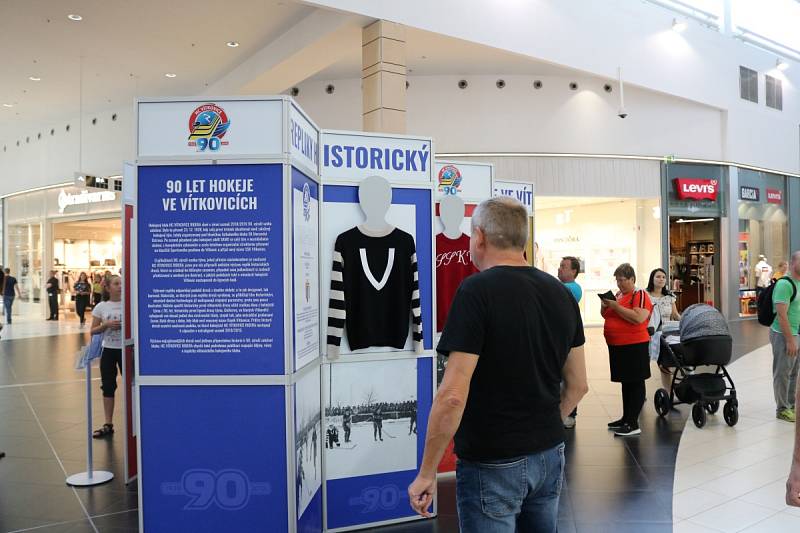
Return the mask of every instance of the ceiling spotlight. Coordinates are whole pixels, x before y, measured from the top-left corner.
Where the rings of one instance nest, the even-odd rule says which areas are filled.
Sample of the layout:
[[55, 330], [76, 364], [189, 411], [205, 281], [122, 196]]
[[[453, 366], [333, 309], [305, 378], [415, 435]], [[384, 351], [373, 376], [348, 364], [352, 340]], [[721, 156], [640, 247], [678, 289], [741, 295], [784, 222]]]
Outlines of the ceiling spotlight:
[[3, 103], [2, 106], [6, 108], [10, 108], [14, 107], [14, 104], [8, 103]]
[[77, 14], [69, 14], [67, 18], [70, 20], [75, 21], [79, 21], [83, 20], [83, 17], [81, 15]]
[[165, 77], [170, 78], [174, 78], [178, 75], [174, 73], [165, 73]]
[[240, 43], [236, 41], [228, 41], [226, 44], [228, 47], [235, 48], [240, 46]]
[[672, 27], [673, 31], [678, 32], [676, 33], [681, 33], [687, 29], [688, 25], [686, 21], [682, 19], [674, 18], [673, 20]]
[[36, 82], [41, 81], [41, 77], [35, 76], [29, 76], [29, 80], [32, 81]]
[[788, 69], [790, 65], [786, 62], [779, 58], [776, 61], [776, 68], [781, 71], [784, 71]]

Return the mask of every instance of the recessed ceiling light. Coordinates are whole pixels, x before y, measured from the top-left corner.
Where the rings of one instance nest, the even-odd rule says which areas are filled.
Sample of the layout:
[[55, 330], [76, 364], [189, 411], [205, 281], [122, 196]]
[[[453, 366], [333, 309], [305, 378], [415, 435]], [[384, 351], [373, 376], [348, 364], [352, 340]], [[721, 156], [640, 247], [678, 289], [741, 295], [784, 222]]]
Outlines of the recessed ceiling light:
[[790, 65], [786, 62], [779, 58], [778, 58], [776, 62], [776, 68], [781, 71], [784, 71], [788, 69]]
[[686, 21], [682, 19], [674, 18], [673, 21], [672, 27], [673, 31], [680, 33], [681, 33], [687, 29], [688, 25]]
[[77, 14], [69, 14], [68, 17], [69, 20], [76, 21], [80, 21], [84, 18], [81, 15]]
[[174, 73], [165, 73], [165, 77], [170, 78], [174, 78], [178, 75]]
[[36, 82], [41, 81], [41, 77], [35, 76], [29, 76], [29, 80], [32, 81]]
[[240, 43], [236, 41], [228, 41], [226, 44], [228, 47], [235, 48], [240, 46]]
[[10, 108], [14, 107], [14, 104], [8, 103], [2, 103], [3, 107]]

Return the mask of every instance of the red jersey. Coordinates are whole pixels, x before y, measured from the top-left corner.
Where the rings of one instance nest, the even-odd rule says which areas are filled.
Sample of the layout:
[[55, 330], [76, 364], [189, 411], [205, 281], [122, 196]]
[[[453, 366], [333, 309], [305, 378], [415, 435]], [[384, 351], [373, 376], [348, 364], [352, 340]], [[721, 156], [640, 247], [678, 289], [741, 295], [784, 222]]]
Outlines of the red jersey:
[[[604, 334], [607, 344], [613, 346], [619, 346], [649, 342], [650, 336], [647, 330], [648, 319], [638, 325], [629, 322], [610, 309], [606, 309], [602, 312], [605, 319]], [[631, 309], [637, 307], [646, 309], [651, 314], [653, 307], [651, 299], [644, 290], [638, 289], [628, 294], [617, 293], [616, 298], [617, 302], [624, 308]]]
[[439, 232], [436, 236], [436, 271], [437, 293], [437, 332], [441, 332], [444, 327], [449, 309], [458, 287], [465, 278], [478, 271], [472, 262], [469, 247], [470, 237], [464, 233], [456, 239], [451, 239]]

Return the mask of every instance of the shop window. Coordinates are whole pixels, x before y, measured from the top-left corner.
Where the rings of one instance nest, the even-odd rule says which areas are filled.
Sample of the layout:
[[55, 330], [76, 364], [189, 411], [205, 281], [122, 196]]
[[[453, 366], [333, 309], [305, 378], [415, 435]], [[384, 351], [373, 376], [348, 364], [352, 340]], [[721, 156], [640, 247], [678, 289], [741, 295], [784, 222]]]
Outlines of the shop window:
[[758, 75], [757, 71], [748, 68], [740, 65], [740, 94], [742, 99], [757, 103], [758, 103]]
[[771, 108], [779, 110], [782, 110], [782, 82], [780, 79], [767, 75], [766, 78], [766, 105]]

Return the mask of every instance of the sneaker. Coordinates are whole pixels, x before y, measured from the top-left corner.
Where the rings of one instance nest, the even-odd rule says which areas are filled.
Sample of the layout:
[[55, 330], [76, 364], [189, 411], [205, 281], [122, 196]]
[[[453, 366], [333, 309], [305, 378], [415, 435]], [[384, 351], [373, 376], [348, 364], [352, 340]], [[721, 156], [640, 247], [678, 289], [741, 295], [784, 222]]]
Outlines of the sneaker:
[[793, 423], [796, 422], [796, 415], [793, 409], [784, 409], [777, 414], [777, 419]]
[[572, 416], [569, 416], [564, 419], [563, 424], [565, 429], [572, 429], [575, 427], [576, 423], [576, 418]]
[[625, 423], [620, 428], [615, 431], [615, 436], [632, 436], [641, 434], [641, 430], [637, 424], [631, 424]]
[[624, 421], [621, 419], [614, 421], [608, 423], [608, 429], [611, 430], [616, 430], [620, 428], [624, 425]]

